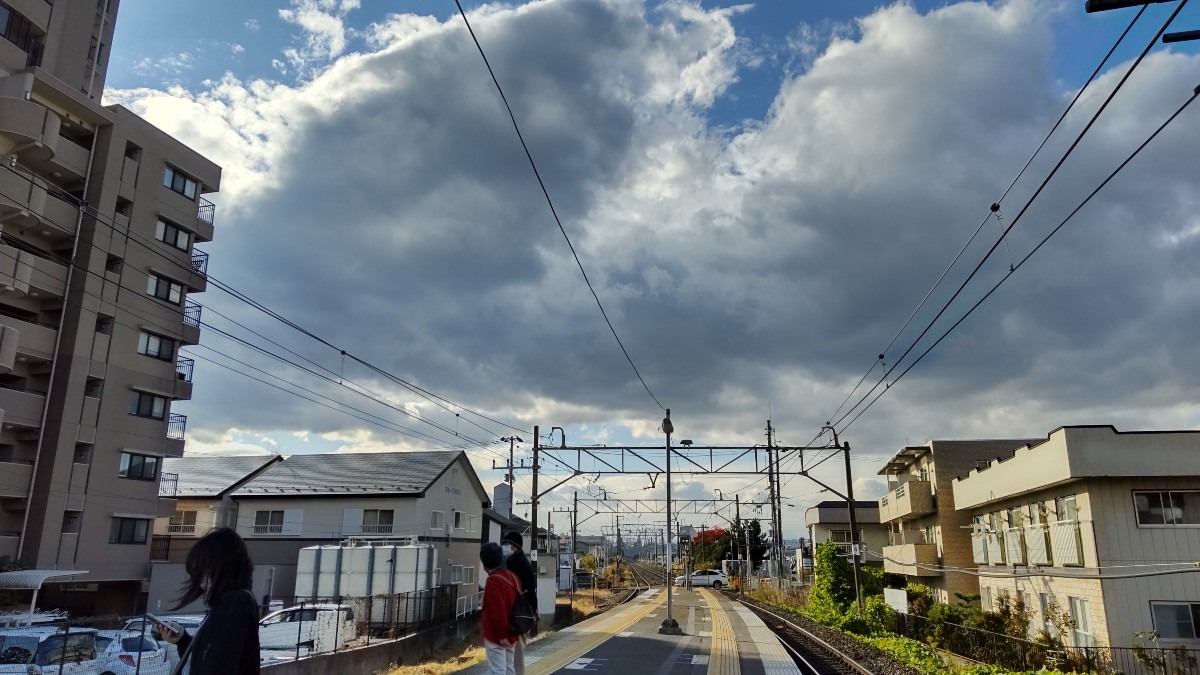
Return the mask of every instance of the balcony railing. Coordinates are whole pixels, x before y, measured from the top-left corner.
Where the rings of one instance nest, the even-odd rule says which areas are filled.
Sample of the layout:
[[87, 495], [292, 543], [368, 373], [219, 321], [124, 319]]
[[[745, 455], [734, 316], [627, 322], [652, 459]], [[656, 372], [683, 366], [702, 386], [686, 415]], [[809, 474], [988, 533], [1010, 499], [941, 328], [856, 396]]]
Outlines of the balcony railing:
[[364, 534], [389, 534], [393, 532], [393, 524], [363, 524], [360, 531]]
[[253, 526], [253, 534], [257, 535], [276, 534], [281, 534], [283, 525], [256, 525]]
[[177, 379], [187, 382], [192, 382], [194, 366], [194, 359], [186, 357], [180, 356], [177, 359], [176, 367]]
[[172, 498], [177, 495], [178, 487], [178, 474], [166, 472], [161, 472], [160, 476], [158, 496]]
[[200, 196], [198, 199], [199, 206], [198, 207], [197, 216], [198, 220], [202, 221], [210, 225], [214, 225], [215, 213], [215, 204]]
[[183, 315], [183, 323], [190, 326], [199, 327], [201, 319], [202, 307], [200, 304], [188, 299], [185, 304]]
[[150, 560], [155, 561], [163, 561], [167, 560], [170, 546], [170, 537], [163, 535], [153, 535], [151, 541], [150, 556]]
[[209, 258], [209, 254], [206, 252], [193, 249], [191, 261], [191, 267], [192, 271], [200, 275], [205, 276], [207, 275], [207, 266]]
[[181, 414], [172, 413], [169, 416], [168, 423], [167, 438], [178, 440], [183, 440], [186, 431], [187, 417]]
[[196, 530], [196, 524], [168, 524], [167, 529], [168, 533], [194, 534]]
[[1082, 538], [1079, 522], [1071, 520], [1062, 520], [1051, 524], [1052, 555], [1056, 565], [1073, 566], [1079, 566], [1084, 564]]

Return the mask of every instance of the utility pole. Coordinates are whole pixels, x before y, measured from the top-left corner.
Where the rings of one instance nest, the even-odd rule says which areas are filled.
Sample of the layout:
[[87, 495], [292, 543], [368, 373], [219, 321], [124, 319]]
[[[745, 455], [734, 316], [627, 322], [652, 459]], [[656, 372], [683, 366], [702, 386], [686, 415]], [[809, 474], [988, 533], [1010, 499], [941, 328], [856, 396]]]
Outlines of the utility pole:
[[779, 542], [780, 534], [779, 530], [780, 518], [778, 503], [777, 463], [773, 443], [773, 428], [770, 420], [767, 420], [768, 478], [772, 528], [772, 560], [775, 566], [775, 576], [781, 579], [781, 562], [779, 558], [780, 547]]
[[536, 556], [538, 519], [537, 515], [538, 507], [538, 478], [540, 466], [539, 465], [539, 426], [535, 425], [534, 429], [532, 453], [533, 453], [532, 473], [531, 504], [531, 537], [530, 550], [535, 552], [535, 558]]
[[[744, 595], [744, 588], [748, 581], [748, 576], [745, 572], [745, 568], [741, 555], [737, 555], [738, 564], [739, 588], [739, 593]], [[736, 502], [735, 503], [735, 520], [747, 535], [747, 544], [748, 542], [748, 532], [745, 524], [740, 517], [740, 493], [735, 493]], [[736, 539], [736, 533], [734, 533], [734, 541], [735, 551], [740, 548]], [[749, 549], [745, 550], [747, 561], [749, 557]]]
[[[506, 481], [510, 486], [514, 485], [515, 481], [514, 446], [515, 442], [525, 442], [520, 437], [513, 435], [511, 436], [501, 437], [500, 441], [506, 441], [510, 443], [509, 459], [508, 464], [505, 468], [506, 473]], [[493, 469], [500, 468], [495, 466], [495, 462], [493, 459]]]
[[666, 617], [661, 624], [658, 632], [662, 634], [679, 635], [683, 634], [677, 622], [672, 618], [672, 580], [670, 574], [672, 558], [670, 550], [671, 539], [675, 536], [671, 526], [672, 522], [671, 497], [671, 435], [673, 431], [673, 425], [670, 418], [670, 410], [666, 409], [662, 427], [665, 434], [665, 446], [666, 454], [665, 468], [666, 486], [666, 517], [668, 538], [667, 543], [667, 577], [666, 592], [667, 604]]
[[[846, 497], [851, 535], [853, 567], [853, 573], [856, 595], [856, 601], [860, 610], [862, 602], [860, 584], [860, 577], [861, 567], [859, 534], [855, 509], [852, 472], [850, 460], [850, 446], [848, 442], [840, 446], [844, 453], [844, 460], [847, 488]], [[829, 429], [832, 433], [835, 447], [839, 447], [839, 441], [836, 430], [830, 425]]]
[[[572, 517], [571, 552], [572, 568], [573, 574], [575, 570], [575, 558], [577, 551], [577, 535], [578, 513], [578, 492], [575, 490], [574, 495]], [[574, 578], [571, 585], [574, 586]]]

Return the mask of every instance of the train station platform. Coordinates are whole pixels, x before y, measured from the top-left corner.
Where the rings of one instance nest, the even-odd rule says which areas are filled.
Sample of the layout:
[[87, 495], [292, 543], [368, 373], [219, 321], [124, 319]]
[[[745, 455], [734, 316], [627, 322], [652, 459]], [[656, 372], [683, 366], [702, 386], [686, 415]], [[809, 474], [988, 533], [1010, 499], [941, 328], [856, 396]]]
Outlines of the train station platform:
[[[548, 675], [552, 673], [582, 671], [620, 675], [795, 675], [801, 673], [770, 629], [747, 608], [721, 593], [705, 589], [672, 589], [673, 615], [684, 635], [660, 635], [657, 630], [666, 616], [666, 593], [664, 588], [652, 588], [625, 604], [565, 629], [547, 634], [526, 646], [526, 675]], [[486, 663], [463, 671], [471, 675], [486, 675]]]

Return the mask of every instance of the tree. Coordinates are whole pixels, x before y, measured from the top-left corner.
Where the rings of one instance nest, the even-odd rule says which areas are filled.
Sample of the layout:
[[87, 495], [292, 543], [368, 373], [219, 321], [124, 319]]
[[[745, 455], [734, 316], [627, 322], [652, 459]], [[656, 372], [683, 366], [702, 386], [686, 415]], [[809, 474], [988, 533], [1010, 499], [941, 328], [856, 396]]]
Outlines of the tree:
[[582, 556], [579, 561], [579, 568], [586, 571], [594, 572], [596, 568], [596, 559], [590, 552]]
[[843, 614], [855, 598], [855, 592], [852, 565], [847, 558], [841, 555], [842, 549], [834, 542], [825, 542], [818, 545], [814, 553], [814, 572], [815, 578], [810, 595], [809, 608], [816, 613], [822, 614], [826, 613]]
[[731, 542], [731, 546], [738, 555], [745, 557], [747, 534], [750, 540], [750, 558], [753, 564], [761, 563], [765, 559], [769, 549], [769, 545], [758, 521], [754, 520], [740, 520], [735, 520], [729, 531], [736, 543]]
[[703, 530], [693, 537], [691, 544], [693, 569], [718, 568], [721, 560], [732, 557], [732, 536], [728, 530], [717, 528]]

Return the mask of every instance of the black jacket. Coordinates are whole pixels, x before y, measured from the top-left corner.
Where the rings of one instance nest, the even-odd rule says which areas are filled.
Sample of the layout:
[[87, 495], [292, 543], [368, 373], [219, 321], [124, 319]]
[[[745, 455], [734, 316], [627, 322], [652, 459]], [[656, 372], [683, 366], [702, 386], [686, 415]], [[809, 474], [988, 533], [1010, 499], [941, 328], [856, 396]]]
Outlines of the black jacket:
[[506, 560], [506, 568], [516, 575], [521, 584], [523, 594], [536, 613], [537, 611], [536, 577], [530, 563], [523, 550], [514, 548], [514, 552]]
[[258, 628], [259, 610], [257, 601], [248, 590], [227, 591], [219, 598], [194, 636], [184, 633], [175, 646], [182, 656], [187, 653], [175, 670], [176, 675], [182, 671], [185, 661], [190, 664], [189, 675], [258, 675], [260, 671], [260, 654]]

